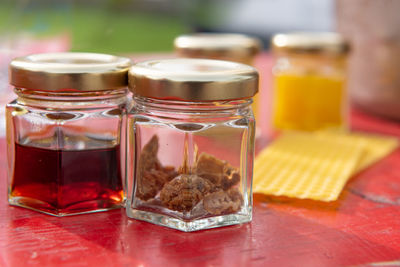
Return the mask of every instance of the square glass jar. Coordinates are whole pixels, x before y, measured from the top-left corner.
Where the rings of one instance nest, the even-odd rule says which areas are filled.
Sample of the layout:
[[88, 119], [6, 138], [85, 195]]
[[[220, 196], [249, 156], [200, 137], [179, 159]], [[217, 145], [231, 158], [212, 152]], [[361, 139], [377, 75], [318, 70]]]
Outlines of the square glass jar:
[[349, 108], [347, 88], [347, 57], [349, 50], [349, 45], [339, 34], [326, 32], [296, 33], [277, 34], [272, 39], [272, 48], [274, 52], [275, 62], [273, 69], [273, 104], [272, 119], [273, 127], [277, 130], [295, 130], [306, 131], [329, 130], [340, 131], [347, 130], [349, 125]]
[[125, 138], [126, 117], [127, 95], [127, 72], [130, 65], [130, 59], [101, 54], [81, 53], [54, 53], [49, 54], [40, 54], [14, 59], [10, 65], [10, 83], [15, 86], [16, 99], [6, 106], [8, 168], [8, 200], [11, 205], [19, 206], [57, 216], [62, 216], [101, 211], [122, 207], [124, 202]]
[[137, 64], [131, 68], [129, 73], [130, 87], [134, 95], [133, 107], [128, 114], [127, 139], [127, 201], [126, 210], [129, 217], [184, 231], [192, 231], [248, 222], [252, 219], [252, 180], [254, 153], [255, 120], [251, 109], [252, 97], [257, 91], [258, 83], [258, 72], [253, 68], [243, 64], [225, 61], [200, 59], [171, 59], [168, 60], [149, 61]]

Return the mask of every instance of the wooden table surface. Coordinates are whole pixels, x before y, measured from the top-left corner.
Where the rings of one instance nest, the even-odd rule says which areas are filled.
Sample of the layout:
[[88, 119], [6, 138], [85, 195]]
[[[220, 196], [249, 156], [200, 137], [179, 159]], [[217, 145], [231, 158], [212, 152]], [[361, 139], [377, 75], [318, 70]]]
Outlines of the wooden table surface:
[[[329, 204], [312, 201], [289, 199], [277, 199], [265, 196], [255, 195], [253, 223], [190, 233], [185, 233], [143, 222], [128, 219], [123, 209], [100, 213], [59, 218], [46, 215], [21, 208], [9, 206], [6, 200], [6, 162], [5, 139], [0, 137], [0, 266], [161, 266], [166, 263], [170, 266], [366, 266], [400, 266], [400, 149], [358, 175], [348, 183], [339, 200]], [[387, 134], [400, 137], [400, 123], [383, 120], [352, 110], [352, 129]], [[269, 66], [269, 59], [266, 55], [258, 62]]]

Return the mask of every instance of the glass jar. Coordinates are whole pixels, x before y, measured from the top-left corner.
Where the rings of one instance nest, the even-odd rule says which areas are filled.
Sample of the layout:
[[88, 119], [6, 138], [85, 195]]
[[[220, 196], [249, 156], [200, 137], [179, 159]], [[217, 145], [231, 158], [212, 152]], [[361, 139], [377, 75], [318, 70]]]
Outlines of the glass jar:
[[251, 107], [252, 97], [258, 90], [258, 72], [248, 65], [226, 61], [203, 59], [169, 59], [143, 62], [133, 66], [129, 72], [129, 83], [134, 96], [134, 106], [128, 114], [127, 169], [128, 190], [127, 213], [129, 217], [185, 231], [191, 231], [248, 222], [252, 219], [252, 181], [254, 150], [254, 131], [255, 123]]
[[11, 205], [20, 206], [52, 215], [61, 216], [108, 210], [121, 207], [124, 201], [123, 180], [124, 182], [125, 136], [120, 133], [125, 132], [127, 97], [127, 72], [130, 65], [130, 59], [101, 54], [83, 53], [51, 53], [32, 55], [14, 59], [10, 65], [10, 83], [15, 87], [16, 99], [6, 106], [8, 168], [8, 200]]
[[294, 130], [313, 131], [323, 129], [348, 129], [348, 100], [346, 86], [346, 68], [349, 45], [337, 33], [291, 33], [275, 35], [272, 40], [272, 47], [275, 57], [275, 65], [273, 69], [274, 90], [273, 95], [273, 128], [280, 130]]
[[336, 11], [338, 30], [351, 42], [352, 48], [352, 52], [349, 62], [349, 81], [350, 97], [353, 104], [365, 111], [381, 116], [400, 121], [400, 77], [399, 73], [400, 65], [400, 21], [399, 17], [400, 5], [400, 1], [386, 0], [375, 1], [373, 0], [355, 0], [351, 1], [339, 0], [336, 3]]
[[[174, 43], [175, 50], [179, 56], [191, 58], [204, 58], [233, 61], [249, 65], [254, 65], [254, 59], [260, 52], [262, 48], [262, 44], [260, 40], [256, 38], [241, 34], [217, 33], [195, 33], [193, 34], [182, 35], [175, 38]], [[258, 115], [260, 106], [259, 101], [259, 93], [253, 97], [253, 102], [252, 106], [253, 112], [257, 121], [262, 118]]]

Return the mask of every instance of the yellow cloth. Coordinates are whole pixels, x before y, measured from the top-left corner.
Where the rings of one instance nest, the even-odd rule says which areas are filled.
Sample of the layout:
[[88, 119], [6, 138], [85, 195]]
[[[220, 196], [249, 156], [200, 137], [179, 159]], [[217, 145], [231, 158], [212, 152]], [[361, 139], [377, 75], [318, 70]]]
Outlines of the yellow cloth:
[[345, 184], [351, 176], [390, 153], [398, 146], [398, 139], [391, 137], [387, 137], [357, 133], [347, 134], [327, 132], [303, 133], [297, 132], [283, 134], [256, 157], [255, 166], [253, 192], [272, 195], [324, 201], [333, 201], [337, 199]]

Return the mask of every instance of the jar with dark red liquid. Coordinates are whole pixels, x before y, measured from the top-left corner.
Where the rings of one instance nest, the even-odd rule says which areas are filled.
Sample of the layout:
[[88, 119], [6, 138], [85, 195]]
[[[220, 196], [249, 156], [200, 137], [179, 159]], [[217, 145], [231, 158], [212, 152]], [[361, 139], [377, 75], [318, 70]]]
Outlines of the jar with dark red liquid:
[[8, 200], [11, 205], [20, 206], [53, 215], [60, 216], [102, 211], [122, 207], [124, 200], [124, 182], [125, 138], [125, 117], [127, 102], [127, 72], [130, 65], [130, 59], [103, 54], [82, 53], [51, 53], [33, 55], [14, 59], [10, 65], [10, 83], [15, 87], [16, 99], [6, 106], [7, 131], [8, 175]]

